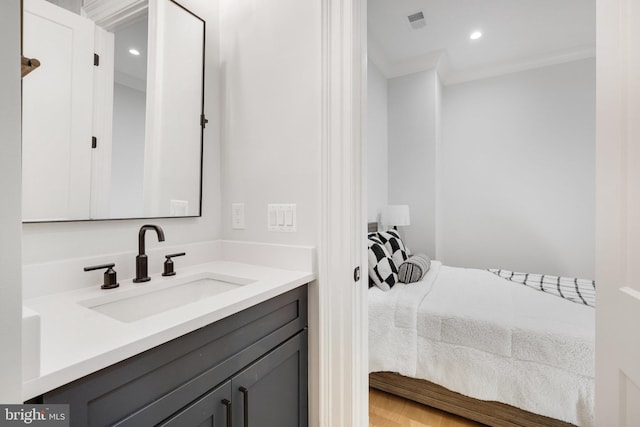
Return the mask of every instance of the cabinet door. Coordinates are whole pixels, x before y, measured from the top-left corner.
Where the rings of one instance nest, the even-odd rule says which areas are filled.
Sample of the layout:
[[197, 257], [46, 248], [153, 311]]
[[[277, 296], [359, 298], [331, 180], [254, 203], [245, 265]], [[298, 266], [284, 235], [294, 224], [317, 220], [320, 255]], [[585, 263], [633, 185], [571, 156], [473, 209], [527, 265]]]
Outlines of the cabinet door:
[[307, 407], [307, 330], [301, 332], [232, 378], [233, 408], [233, 427], [304, 427], [308, 426]]
[[231, 427], [231, 383], [228, 381], [219, 387], [208, 393], [158, 425], [158, 427]]

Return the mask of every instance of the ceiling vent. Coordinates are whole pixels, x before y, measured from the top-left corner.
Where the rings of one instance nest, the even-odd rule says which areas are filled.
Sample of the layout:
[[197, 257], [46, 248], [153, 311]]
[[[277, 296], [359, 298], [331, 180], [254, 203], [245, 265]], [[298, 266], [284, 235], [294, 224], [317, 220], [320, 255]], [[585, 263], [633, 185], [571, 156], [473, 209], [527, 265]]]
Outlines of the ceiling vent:
[[419, 11], [419, 12], [412, 14], [407, 17], [410, 25], [411, 25], [411, 28], [415, 30], [420, 29], [426, 26], [426, 22], [422, 11]]

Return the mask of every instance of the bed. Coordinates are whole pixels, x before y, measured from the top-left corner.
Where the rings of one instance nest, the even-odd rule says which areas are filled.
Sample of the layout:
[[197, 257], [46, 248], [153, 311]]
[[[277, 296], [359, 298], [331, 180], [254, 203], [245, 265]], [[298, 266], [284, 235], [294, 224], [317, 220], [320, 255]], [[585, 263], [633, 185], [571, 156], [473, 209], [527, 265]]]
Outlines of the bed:
[[369, 356], [370, 386], [493, 426], [563, 426], [576, 425], [590, 427], [594, 425], [594, 342], [595, 310], [591, 307], [573, 302], [511, 282], [489, 271], [450, 267], [433, 260], [430, 270], [420, 282], [407, 284], [399, 283], [386, 292], [374, 286], [369, 291]]

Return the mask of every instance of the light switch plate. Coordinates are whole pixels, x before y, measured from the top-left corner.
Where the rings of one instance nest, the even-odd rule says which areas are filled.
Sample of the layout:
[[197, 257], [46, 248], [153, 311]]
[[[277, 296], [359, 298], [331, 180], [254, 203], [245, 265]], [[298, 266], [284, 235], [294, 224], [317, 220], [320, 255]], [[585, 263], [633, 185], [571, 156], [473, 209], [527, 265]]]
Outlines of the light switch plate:
[[245, 229], [244, 208], [244, 203], [232, 203], [232, 229]]
[[296, 204], [268, 204], [267, 215], [267, 223], [269, 231], [284, 232], [293, 232], [297, 231]]

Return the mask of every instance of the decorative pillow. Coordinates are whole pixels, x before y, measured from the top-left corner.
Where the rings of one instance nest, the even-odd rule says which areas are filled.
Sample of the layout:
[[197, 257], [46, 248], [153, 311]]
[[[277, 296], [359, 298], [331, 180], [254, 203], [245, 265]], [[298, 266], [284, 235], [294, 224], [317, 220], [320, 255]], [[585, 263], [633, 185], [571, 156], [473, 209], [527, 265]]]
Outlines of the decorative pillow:
[[402, 263], [408, 259], [408, 251], [401, 239], [398, 231], [393, 229], [377, 233], [379, 239], [384, 245], [387, 250], [390, 254], [396, 266], [400, 266]]
[[430, 268], [431, 264], [429, 257], [423, 254], [417, 254], [410, 257], [398, 267], [398, 277], [400, 282], [405, 283], [413, 283], [422, 280]]
[[383, 244], [375, 239], [368, 239], [368, 264], [369, 276], [373, 281], [381, 290], [386, 291], [390, 290], [398, 281], [397, 268], [393, 260]]

